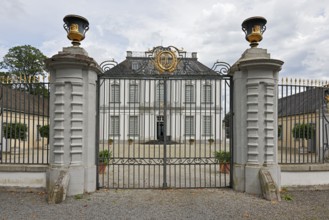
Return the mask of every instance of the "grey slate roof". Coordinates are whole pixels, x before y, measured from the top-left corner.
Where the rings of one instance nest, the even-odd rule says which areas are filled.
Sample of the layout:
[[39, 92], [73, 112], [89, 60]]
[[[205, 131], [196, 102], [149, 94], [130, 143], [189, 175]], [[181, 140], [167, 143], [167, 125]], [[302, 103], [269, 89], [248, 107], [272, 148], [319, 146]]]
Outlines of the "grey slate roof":
[[12, 89], [10, 86], [12, 85], [1, 84], [0, 87], [0, 106], [1, 110], [11, 111], [14, 112], [28, 114], [33, 115], [48, 116], [49, 114], [49, 107], [48, 98], [40, 95], [35, 95], [31, 94], [26, 91], [22, 91], [17, 89]]
[[[126, 59], [122, 62], [110, 69], [105, 72], [104, 71], [104, 75], [118, 75], [133, 76], [154, 75], [160, 75], [159, 71], [155, 67], [152, 57], [126, 57]], [[218, 76], [219, 74], [215, 71], [206, 66], [198, 61], [197, 58], [192, 58], [181, 58], [178, 64], [176, 70], [172, 73], [173, 76], [196, 75], [211, 75]], [[134, 70], [133, 68], [133, 63], [137, 64], [138, 68]]]
[[314, 87], [316, 88], [311, 88], [307, 90], [293, 95], [287, 96], [278, 100], [278, 116], [280, 117], [297, 115], [304, 114], [314, 113], [322, 108], [324, 103], [324, 91], [329, 88], [318, 87]]

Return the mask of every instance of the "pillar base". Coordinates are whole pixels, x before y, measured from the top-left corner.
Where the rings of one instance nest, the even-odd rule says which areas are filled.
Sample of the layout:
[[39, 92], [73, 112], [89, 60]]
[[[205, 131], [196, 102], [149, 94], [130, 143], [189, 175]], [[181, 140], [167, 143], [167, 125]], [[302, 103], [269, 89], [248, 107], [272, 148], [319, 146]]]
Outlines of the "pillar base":
[[251, 194], [258, 195], [262, 195], [261, 185], [260, 182], [259, 173], [261, 169], [265, 169], [269, 171], [270, 172], [274, 182], [275, 182], [279, 189], [280, 189], [280, 184], [281, 180], [280, 175], [280, 166], [278, 165], [261, 165], [245, 164], [247, 165], [241, 164], [234, 164], [233, 169], [233, 189], [237, 191], [244, 192]]
[[67, 195], [69, 196], [81, 194], [88, 192], [95, 192], [96, 190], [96, 167], [97, 166], [93, 165], [89, 167], [84, 167], [80, 165], [72, 165], [68, 167], [50, 167], [48, 171], [48, 177], [47, 189], [49, 193], [54, 187], [59, 176], [61, 171], [67, 171], [69, 175], [70, 178], [67, 189]]

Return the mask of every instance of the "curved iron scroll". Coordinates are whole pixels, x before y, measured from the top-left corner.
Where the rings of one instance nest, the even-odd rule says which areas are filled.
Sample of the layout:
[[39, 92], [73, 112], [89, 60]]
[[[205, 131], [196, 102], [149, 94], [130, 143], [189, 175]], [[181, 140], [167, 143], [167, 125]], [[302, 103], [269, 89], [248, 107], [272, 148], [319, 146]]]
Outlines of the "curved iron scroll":
[[102, 67], [103, 72], [107, 71], [108, 70], [109, 70], [118, 64], [114, 59], [110, 59], [110, 60], [105, 61], [100, 64], [101, 69]]
[[213, 65], [211, 69], [218, 73], [218, 74], [223, 75], [227, 75], [229, 72], [231, 67], [228, 63], [217, 60]]

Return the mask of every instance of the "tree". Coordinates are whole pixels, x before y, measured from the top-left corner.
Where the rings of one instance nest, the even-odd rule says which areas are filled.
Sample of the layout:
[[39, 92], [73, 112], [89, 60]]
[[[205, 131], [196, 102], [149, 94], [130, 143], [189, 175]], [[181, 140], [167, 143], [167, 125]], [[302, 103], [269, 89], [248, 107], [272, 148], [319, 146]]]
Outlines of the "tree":
[[[0, 70], [6, 70], [3, 73], [9, 76], [16, 76], [27, 80], [38, 76], [40, 77], [46, 75], [45, 64], [45, 60], [47, 57], [38, 49], [29, 45], [25, 45], [23, 46], [18, 46], [10, 48], [8, 52], [0, 63]], [[44, 95], [48, 92], [45, 92], [46, 88], [42, 85], [38, 84], [27, 84], [25, 85], [21, 85], [21, 88], [27, 89], [31, 93], [36, 94], [40, 94]]]
[[20, 76], [21, 74], [26, 77], [40, 76], [44, 76], [46, 71], [45, 68], [45, 60], [47, 57], [38, 49], [29, 45], [25, 45], [23, 46], [18, 46], [10, 48], [8, 52], [4, 57], [2, 62], [0, 62], [0, 69], [6, 69], [8, 74]]

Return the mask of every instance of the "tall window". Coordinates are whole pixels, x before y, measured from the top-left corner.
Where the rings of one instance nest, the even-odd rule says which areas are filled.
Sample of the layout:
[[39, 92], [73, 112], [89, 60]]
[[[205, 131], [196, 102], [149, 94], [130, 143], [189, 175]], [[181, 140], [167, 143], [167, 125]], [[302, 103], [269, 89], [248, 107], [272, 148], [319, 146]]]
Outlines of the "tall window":
[[210, 116], [203, 116], [203, 135], [206, 136], [211, 136], [212, 134], [212, 117]]
[[129, 119], [129, 136], [137, 136], [139, 133], [138, 118], [138, 116], [130, 116]]
[[194, 116], [185, 116], [185, 134], [186, 136], [190, 136], [195, 135], [195, 129], [194, 124], [195, 126], [194, 120]]
[[119, 116], [111, 116], [110, 119], [110, 135], [116, 136], [120, 135], [120, 121]]
[[162, 102], [164, 101], [164, 85], [163, 83], [159, 83], [157, 86], [156, 95], [156, 100]]
[[191, 103], [195, 102], [194, 99], [194, 85], [185, 85], [185, 102], [187, 103]]
[[111, 100], [109, 101], [114, 102], [120, 102], [120, 85], [118, 84], [112, 84], [111, 87]]
[[135, 103], [138, 102], [138, 85], [134, 84], [130, 84], [132, 85], [129, 85], [129, 102]]
[[203, 89], [202, 93], [203, 93], [202, 99], [203, 97], [202, 101], [205, 103], [211, 103], [212, 101], [212, 89], [211, 85], [203, 85]]

